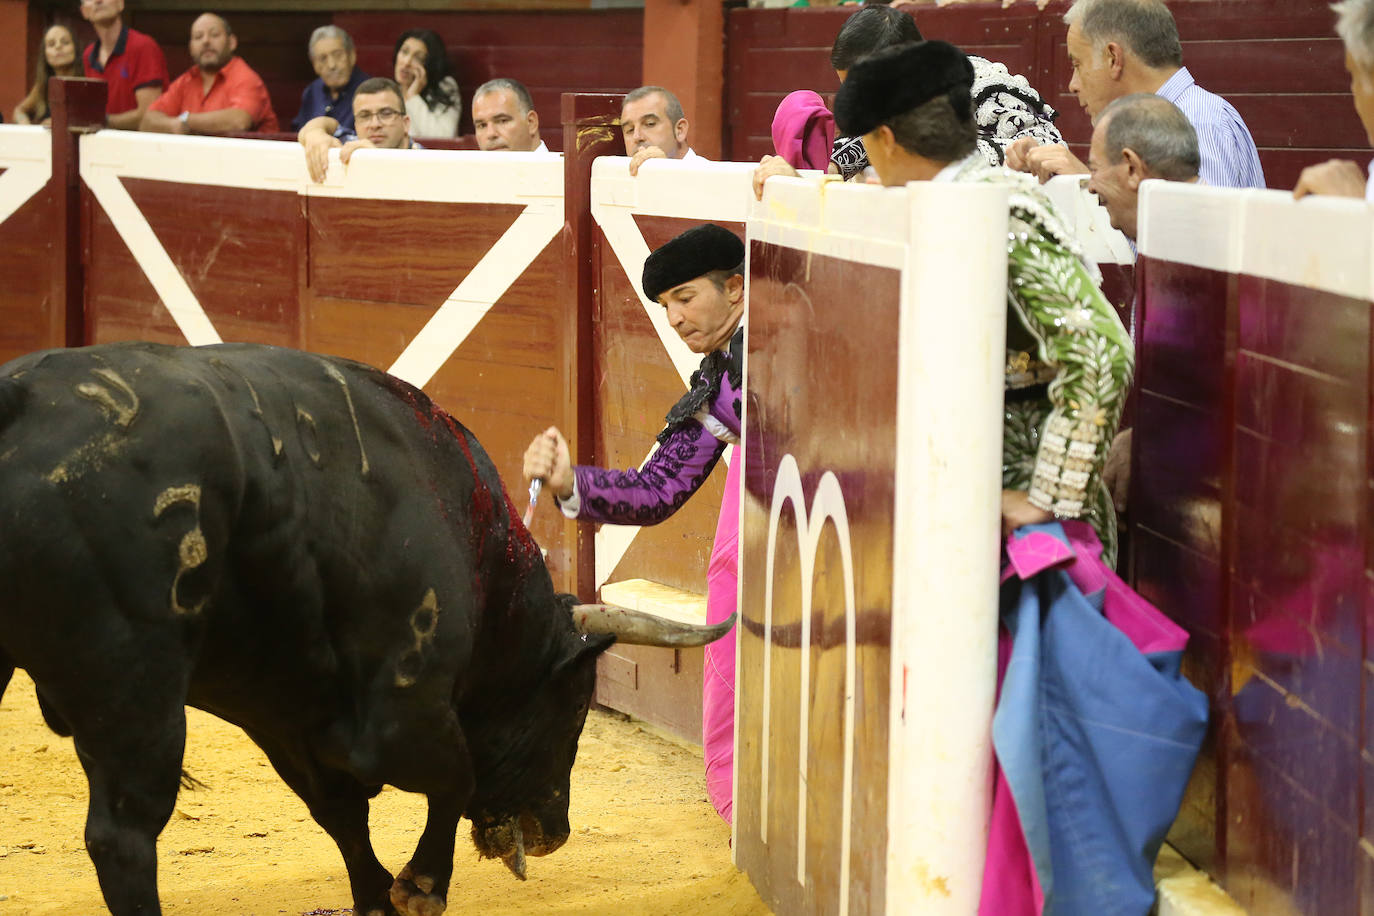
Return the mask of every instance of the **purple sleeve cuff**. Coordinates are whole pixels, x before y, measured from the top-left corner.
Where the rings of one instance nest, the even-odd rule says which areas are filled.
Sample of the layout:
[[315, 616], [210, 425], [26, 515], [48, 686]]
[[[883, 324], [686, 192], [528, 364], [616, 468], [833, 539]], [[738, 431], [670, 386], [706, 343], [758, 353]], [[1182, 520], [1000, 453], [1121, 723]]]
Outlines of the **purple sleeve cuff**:
[[699, 422], [690, 421], [683, 424], [649, 457], [641, 468], [618, 471], [585, 466], [575, 466], [576, 489], [581, 501], [579, 520], [628, 525], [652, 525], [667, 519], [705, 482], [724, 450], [725, 444], [710, 433]]

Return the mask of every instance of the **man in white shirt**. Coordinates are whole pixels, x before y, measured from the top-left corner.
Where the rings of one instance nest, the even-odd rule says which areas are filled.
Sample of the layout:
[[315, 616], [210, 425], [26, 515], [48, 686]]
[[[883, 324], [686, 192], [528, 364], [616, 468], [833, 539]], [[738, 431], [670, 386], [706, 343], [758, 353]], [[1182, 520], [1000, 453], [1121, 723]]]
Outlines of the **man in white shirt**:
[[689, 146], [687, 140], [689, 125], [680, 101], [671, 91], [659, 86], [642, 86], [627, 94], [622, 104], [621, 123], [627, 156], [631, 157], [629, 168], [631, 176], [636, 175], [643, 162], [651, 158], [664, 158], [686, 160], [700, 158]]
[[[1255, 143], [1239, 113], [1224, 99], [1198, 86], [1183, 62], [1183, 51], [1175, 21], [1164, 0], [1077, 0], [1063, 17], [1069, 27], [1064, 42], [1074, 73], [1068, 86], [1090, 118], [1095, 120], [1112, 100], [1134, 93], [1152, 92], [1175, 104], [1195, 127], [1201, 156], [1200, 178], [1215, 187], [1266, 187]], [[1057, 174], [1085, 174], [1089, 169], [1063, 144], [1040, 145], [1033, 137], [1017, 141], [1007, 148], [1007, 166], [1036, 175], [1042, 182]]]
[[498, 78], [482, 84], [474, 93], [471, 107], [478, 148], [487, 152], [496, 150], [550, 152], [539, 136], [539, 120], [528, 91], [524, 85], [514, 79]]
[[[1357, 113], [1366, 131], [1368, 141], [1374, 147], [1374, 0], [1345, 0], [1332, 6], [1338, 15], [1336, 30], [1346, 47], [1345, 66], [1351, 77], [1351, 88]], [[1368, 179], [1363, 168], [1352, 160], [1332, 160], [1303, 169], [1293, 194], [1299, 198], [1311, 194], [1353, 197], [1362, 197], [1374, 203], [1374, 161], [1370, 162]]]

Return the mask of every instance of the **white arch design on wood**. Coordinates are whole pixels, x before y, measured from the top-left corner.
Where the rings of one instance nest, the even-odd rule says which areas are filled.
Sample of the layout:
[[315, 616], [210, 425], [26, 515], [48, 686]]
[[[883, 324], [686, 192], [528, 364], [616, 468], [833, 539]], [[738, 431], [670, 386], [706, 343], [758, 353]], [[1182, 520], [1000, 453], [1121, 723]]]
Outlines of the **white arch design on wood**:
[[821, 477], [808, 514], [800, 472], [795, 457], [788, 452], [780, 460], [771, 501], [765, 572], [761, 762], [760, 837], [767, 843], [770, 763], [771, 659], [773, 616], [773, 587], [777, 535], [784, 506], [791, 504], [796, 522], [801, 573], [801, 678], [799, 698], [798, 795], [797, 832], [797, 881], [805, 885], [809, 727], [810, 656], [812, 601], [816, 554], [827, 520], [835, 524], [843, 568], [845, 604], [845, 705], [839, 914], [843, 916], [848, 913], [854, 752], [856, 673], [856, 601], [853, 556], [845, 499], [837, 476], [828, 470]]

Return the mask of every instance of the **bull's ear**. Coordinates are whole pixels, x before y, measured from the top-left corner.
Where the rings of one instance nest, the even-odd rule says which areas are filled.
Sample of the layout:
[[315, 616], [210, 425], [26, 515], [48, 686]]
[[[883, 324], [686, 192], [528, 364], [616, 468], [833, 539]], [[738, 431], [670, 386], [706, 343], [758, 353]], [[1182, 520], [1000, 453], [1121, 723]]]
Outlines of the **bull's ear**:
[[614, 637], [602, 634], [577, 634], [568, 654], [556, 665], [551, 673], [551, 679], [574, 676], [584, 664], [595, 668], [596, 658], [616, 641]]

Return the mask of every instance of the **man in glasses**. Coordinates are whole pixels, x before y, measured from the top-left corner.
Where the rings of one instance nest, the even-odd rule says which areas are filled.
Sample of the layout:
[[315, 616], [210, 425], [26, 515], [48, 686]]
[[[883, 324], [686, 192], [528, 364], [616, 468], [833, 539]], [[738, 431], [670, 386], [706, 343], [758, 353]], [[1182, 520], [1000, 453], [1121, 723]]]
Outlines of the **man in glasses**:
[[360, 84], [354, 94], [352, 102], [354, 130], [341, 128], [338, 121], [328, 116], [317, 117], [307, 122], [298, 135], [298, 140], [305, 149], [307, 166], [313, 181], [322, 182], [327, 171], [329, 149], [341, 147], [340, 160], [346, 166], [354, 151], [360, 148], [391, 149], [413, 149], [420, 148], [409, 135], [410, 121], [406, 114], [403, 91], [393, 79], [379, 77], [369, 79]]

